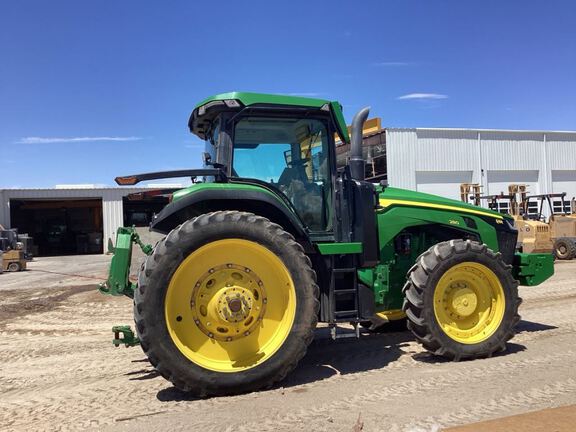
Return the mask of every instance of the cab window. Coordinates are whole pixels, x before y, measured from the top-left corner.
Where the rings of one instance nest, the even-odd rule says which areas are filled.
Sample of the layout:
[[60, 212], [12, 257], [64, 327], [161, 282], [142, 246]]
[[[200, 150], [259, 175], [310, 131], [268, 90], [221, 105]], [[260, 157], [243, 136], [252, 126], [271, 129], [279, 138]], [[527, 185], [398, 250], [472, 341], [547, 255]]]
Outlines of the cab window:
[[236, 125], [234, 135], [232, 176], [256, 179], [267, 182], [279, 189], [293, 204], [303, 222], [312, 230], [325, 230], [331, 228], [328, 210], [331, 206], [331, 181], [328, 157], [329, 153], [329, 134], [324, 123], [315, 119], [308, 119], [251, 117], [239, 120]]

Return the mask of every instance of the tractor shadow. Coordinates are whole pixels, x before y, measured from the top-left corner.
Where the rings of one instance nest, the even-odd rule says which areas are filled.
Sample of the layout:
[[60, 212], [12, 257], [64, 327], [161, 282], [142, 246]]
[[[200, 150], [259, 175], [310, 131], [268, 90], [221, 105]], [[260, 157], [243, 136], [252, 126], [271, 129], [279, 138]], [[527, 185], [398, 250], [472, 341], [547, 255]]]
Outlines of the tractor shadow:
[[130, 376], [129, 381], [142, 381], [146, 380], [153, 379], [160, 376], [158, 372], [150, 366], [149, 368], [139, 370], [126, 373], [125, 376]]
[[289, 388], [324, 380], [339, 375], [349, 375], [383, 368], [407, 353], [401, 349], [414, 339], [409, 331], [391, 332], [379, 334], [363, 332], [360, 338], [348, 338], [332, 340], [330, 336], [328, 328], [318, 328], [315, 339], [310, 346], [306, 355], [301, 361], [297, 367], [288, 377], [272, 388]]
[[557, 329], [558, 327], [556, 326], [529, 321], [521, 320], [515, 327], [517, 334], [523, 333], [527, 333], [545, 331]]
[[[400, 348], [407, 346], [409, 342], [413, 340], [412, 334], [408, 331], [375, 334], [364, 332], [360, 339], [348, 338], [332, 340], [328, 328], [318, 328], [313, 342], [309, 347], [306, 355], [300, 362], [296, 369], [289, 374], [287, 378], [273, 386], [271, 390], [296, 387], [325, 380], [338, 375], [348, 375], [383, 368], [407, 353]], [[161, 402], [184, 401], [193, 401], [199, 399], [179, 390], [173, 386], [158, 391], [157, 398]], [[306, 388], [294, 389], [295, 392], [306, 392]]]
[[[338, 375], [349, 375], [384, 368], [404, 355], [410, 355], [415, 361], [432, 364], [440, 364], [452, 361], [427, 352], [412, 353], [404, 349], [415, 339], [409, 330], [382, 333], [378, 334], [362, 331], [361, 339], [347, 338], [332, 340], [328, 328], [324, 327], [317, 329], [314, 341], [310, 345], [306, 355], [300, 362], [296, 369], [292, 372], [282, 381], [273, 386], [270, 390], [285, 389], [301, 386], [325, 380]], [[194, 397], [173, 387], [167, 387], [157, 392], [157, 399], [162, 402], [187, 401], [194, 401], [202, 398]], [[516, 333], [546, 331], [558, 328], [554, 326], [528, 321], [520, 321], [516, 327]], [[507, 343], [505, 351], [493, 355], [493, 357], [502, 357], [524, 351], [527, 347], [516, 343]], [[296, 392], [307, 392], [306, 386], [292, 390]], [[134, 377], [130, 379], [147, 379], [146, 375], [142, 377]], [[134, 373], [138, 375], [145, 371], [139, 371]], [[152, 370], [147, 373], [152, 374]]]

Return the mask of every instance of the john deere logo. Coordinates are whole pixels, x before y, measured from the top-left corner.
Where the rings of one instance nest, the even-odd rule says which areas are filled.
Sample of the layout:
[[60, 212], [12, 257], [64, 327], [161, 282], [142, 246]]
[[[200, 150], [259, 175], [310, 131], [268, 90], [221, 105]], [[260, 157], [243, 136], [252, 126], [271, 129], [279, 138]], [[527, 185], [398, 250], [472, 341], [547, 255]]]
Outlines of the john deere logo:
[[457, 220], [449, 220], [449, 223], [453, 225], [458, 225], [461, 223]]

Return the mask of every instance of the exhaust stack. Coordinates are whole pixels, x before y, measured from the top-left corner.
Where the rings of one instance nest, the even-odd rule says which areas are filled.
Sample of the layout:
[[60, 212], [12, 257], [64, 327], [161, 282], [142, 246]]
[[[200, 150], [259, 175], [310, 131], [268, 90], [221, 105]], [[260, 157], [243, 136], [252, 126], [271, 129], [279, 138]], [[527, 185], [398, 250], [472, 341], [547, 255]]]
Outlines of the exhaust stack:
[[354, 117], [352, 121], [351, 132], [351, 136], [350, 159], [349, 163], [351, 175], [353, 179], [361, 181], [365, 179], [365, 161], [363, 158], [362, 148], [363, 126], [369, 114], [370, 107], [365, 107], [358, 112]]

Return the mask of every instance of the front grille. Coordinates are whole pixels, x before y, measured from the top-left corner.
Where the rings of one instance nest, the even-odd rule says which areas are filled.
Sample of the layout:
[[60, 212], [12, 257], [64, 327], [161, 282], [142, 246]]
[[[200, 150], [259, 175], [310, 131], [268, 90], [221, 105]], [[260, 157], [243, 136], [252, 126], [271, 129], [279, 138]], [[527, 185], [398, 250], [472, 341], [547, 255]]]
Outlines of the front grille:
[[517, 232], [512, 232], [498, 231], [498, 240], [499, 252], [502, 254], [504, 262], [508, 264], [512, 264], [515, 252], [517, 240]]

